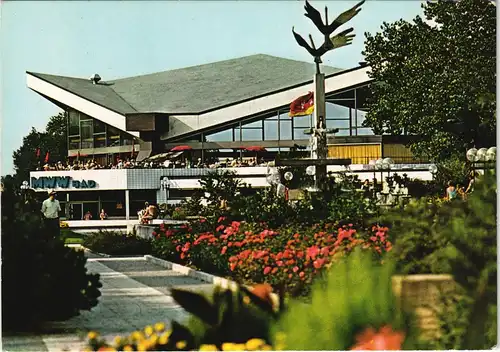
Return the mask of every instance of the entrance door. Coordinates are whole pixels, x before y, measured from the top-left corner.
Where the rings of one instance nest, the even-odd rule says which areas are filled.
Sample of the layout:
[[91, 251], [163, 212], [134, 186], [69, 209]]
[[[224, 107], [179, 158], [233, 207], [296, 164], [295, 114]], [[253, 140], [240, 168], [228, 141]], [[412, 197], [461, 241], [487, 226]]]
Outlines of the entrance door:
[[73, 220], [82, 220], [83, 218], [83, 203], [71, 203], [70, 208], [70, 219]]

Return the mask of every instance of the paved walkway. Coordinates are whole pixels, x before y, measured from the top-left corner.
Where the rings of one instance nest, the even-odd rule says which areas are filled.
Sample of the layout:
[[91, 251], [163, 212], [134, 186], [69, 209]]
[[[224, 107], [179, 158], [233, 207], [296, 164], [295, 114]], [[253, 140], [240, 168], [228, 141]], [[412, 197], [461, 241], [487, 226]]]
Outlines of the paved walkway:
[[186, 312], [175, 303], [170, 295], [170, 288], [175, 287], [197, 290], [211, 290], [211, 285], [158, 266], [146, 261], [142, 258], [88, 258], [87, 267], [90, 272], [101, 273], [102, 290], [99, 304], [89, 312], [86, 311], [68, 321], [49, 324], [45, 332], [36, 336], [2, 336], [3, 351], [81, 351], [87, 333], [92, 330], [99, 331], [102, 335], [111, 339], [118, 334], [126, 334], [150, 324], [161, 321], [168, 324], [170, 320], [184, 321], [187, 316]]

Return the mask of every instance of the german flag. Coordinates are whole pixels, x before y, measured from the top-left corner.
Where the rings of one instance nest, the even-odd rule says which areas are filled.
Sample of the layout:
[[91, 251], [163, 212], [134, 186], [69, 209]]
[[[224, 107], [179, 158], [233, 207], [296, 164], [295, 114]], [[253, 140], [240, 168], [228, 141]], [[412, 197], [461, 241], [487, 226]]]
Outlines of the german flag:
[[298, 98], [293, 101], [290, 105], [290, 110], [289, 115], [290, 117], [301, 116], [309, 115], [313, 113], [314, 109], [314, 92], [309, 92], [309, 93]]

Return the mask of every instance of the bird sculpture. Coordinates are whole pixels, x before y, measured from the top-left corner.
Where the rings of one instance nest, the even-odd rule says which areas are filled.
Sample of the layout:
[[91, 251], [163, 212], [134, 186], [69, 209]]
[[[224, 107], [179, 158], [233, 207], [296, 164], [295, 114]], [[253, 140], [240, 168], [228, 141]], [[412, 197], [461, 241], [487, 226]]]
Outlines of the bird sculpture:
[[311, 43], [310, 46], [303, 37], [294, 31], [294, 27], [292, 27], [292, 32], [298, 44], [306, 49], [314, 58], [318, 73], [322, 55], [329, 51], [351, 44], [356, 34], [351, 34], [353, 27], [349, 28], [333, 36], [330, 35], [341, 26], [349, 21], [361, 11], [361, 7], [366, 0], [362, 0], [350, 9], [340, 14], [332, 23], [328, 23], [328, 10], [325, 6], [325, 22], [321, 19], [321, 14], [306, 0], [304, 8], [306, 12], [305, 16], [311, 19], [320, 32], [324, 35], [324, 42], [321, 46], [317, 48], [314, 43], [313, 39], [310, 34], [309, 37]]

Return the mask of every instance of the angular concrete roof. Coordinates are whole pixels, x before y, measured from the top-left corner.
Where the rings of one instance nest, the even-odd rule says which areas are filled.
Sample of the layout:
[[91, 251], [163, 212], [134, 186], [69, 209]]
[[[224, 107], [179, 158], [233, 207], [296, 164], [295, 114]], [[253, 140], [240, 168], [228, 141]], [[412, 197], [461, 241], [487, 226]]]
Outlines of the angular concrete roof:
[[[282, 90], [311, 81], [315, 71], [315, 64], [259, 54], [250, 56], [190, 67], [127, 78], [93, 84], [89, 79], [84, 79], [28, 72], [32, 75], [90, 101], [121, 114], [154, 112], [172, 114], [197, 114], [231, 105]], [[322, 71], [328, 75], [343, 70], [323, 65]]]

